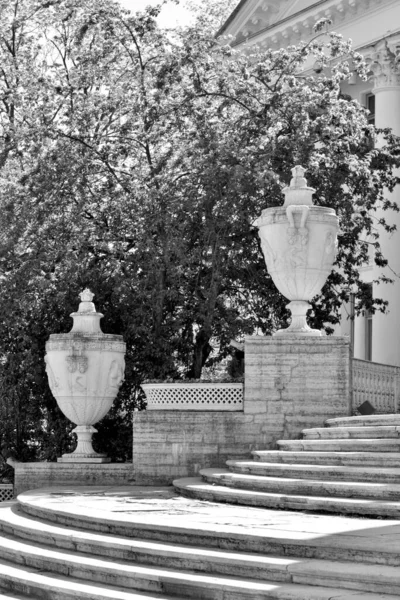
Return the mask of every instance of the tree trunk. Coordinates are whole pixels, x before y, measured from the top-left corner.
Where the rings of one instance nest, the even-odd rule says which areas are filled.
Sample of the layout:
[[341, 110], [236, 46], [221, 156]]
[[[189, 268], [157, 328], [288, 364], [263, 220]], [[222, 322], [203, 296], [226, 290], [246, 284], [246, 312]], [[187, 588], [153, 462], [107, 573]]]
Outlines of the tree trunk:
[[212, 347], [209, 343], [211, 336], [201, 329], [196, 336], [196, 340], [194, 348], [192, 365], [190, 370], [188, 373], [188, 377], [191, 378], [199, 379], [201, 375], [202, 369], [210, 354], [212, 350]]

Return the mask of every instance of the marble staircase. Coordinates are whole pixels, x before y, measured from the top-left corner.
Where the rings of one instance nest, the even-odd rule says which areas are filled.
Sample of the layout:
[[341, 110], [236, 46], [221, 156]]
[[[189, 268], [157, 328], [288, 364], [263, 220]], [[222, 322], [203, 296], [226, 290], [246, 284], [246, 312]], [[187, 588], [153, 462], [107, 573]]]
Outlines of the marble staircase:
[[[171, 488], [156, 488], [91, 489], [51, 489], [21, 494], [16, 502], [5, 503], [0, 508], [0, 600], [34, 598], [47, 600], [197, 600], [398, 600], [400, 596], [400, 519], [400, 455], [397, 444], [400, 427], [400, 415], [387, 416], [376, 422], [369, 420], [331, 420], [324, 429], [305, 430], [303, 440], [279, 442], [279, 451], [255, 451], [253, 461], [229, 461], [228, 471], [204, 470], [202, 480], [179, 480], [174, 484], [184, 495], [179, 495]], [[392, 519], [348, 518], [343, 513], [383, 516]], [[295, 508], [309, 511], [320, 510], [325, 514], [274, 510]], [[343, 444], [351, 441], [365, 444], [364, 450]], [[388, 441], [385, 447], [375, 442]], [[325, 448], [323, 441], [333, 445]]]
[[188, 497], [211, 501], [234, 503], [266, 508], [331, 512], [335, 513], [400, 518], [400, 414], [389, 415], [348, 417], [327, 420], [326, 427], [303, 430], [302, 439], [277, 441], [278, 450], [254, 451], [252, 461], [227, 461], [228, 470], [218, 469], [204, 469], [200, 472], [201, 478], [187, 478], [174, 481], [174, 485], [179, 492]]

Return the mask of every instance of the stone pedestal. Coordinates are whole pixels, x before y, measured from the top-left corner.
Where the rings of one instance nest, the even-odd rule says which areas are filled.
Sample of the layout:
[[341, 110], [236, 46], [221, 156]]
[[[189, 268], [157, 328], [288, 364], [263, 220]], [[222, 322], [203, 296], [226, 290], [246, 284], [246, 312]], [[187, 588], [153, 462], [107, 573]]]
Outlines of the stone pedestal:
[[244, 409], [245, 414], [254, 414], [266, 424], [269, 439], [274, 442], [279, 439], [298, 438], [302, 429], [322, 426], [325, 420], [332, 417], [350, 415], [350, 343], [348, 337], [328, 336], [313, 338], [297, 336], [267, 337], [256, 336], [245, 338], [245, 386]]

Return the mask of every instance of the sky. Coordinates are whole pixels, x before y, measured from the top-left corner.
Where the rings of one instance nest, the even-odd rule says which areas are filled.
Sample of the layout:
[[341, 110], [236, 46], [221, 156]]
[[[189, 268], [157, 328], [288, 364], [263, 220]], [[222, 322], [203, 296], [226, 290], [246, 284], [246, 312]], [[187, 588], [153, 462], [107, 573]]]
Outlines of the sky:
[[[182, 5], [169, 4], [163, 8], [158, 20], [159, 25], [162, 27], [173, 27], [177, 25], [186, 25], [190, 20], [191, 16], [189, 12], [184, 9]], [[158, 4], [158, 0], [118, 0], [123, 7], [135, 12], [142, 10], [147, 6]]]

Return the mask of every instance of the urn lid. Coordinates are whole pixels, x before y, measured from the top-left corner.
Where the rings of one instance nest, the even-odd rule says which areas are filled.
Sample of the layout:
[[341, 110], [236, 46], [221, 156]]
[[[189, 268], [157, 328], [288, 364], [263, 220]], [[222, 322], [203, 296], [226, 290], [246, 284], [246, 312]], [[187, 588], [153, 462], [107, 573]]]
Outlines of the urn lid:
[[78, 312], [75, 312], [70, 315], [73, 319], [73, 326], [70, 333], [101, 334], [102, 332], [100, 326], [100, 320], [104, 314], [96, 312], [95, 304], [92, 302], [94, 295], [87, 287], [79, 296], [80, 296], [81, 301], [78, 308]]
[[313, 206], [312, 195], [315, 191], [315, 189], [307, 186], [307, 182], [304, 176], [306, 169], [299, 165], [296, 165], [291, 171], [293, 176], [290, 183], [290, 186], [284, 188], [283, 191], [285, 198], [284, 207], [292, 205], [302, 205]]

